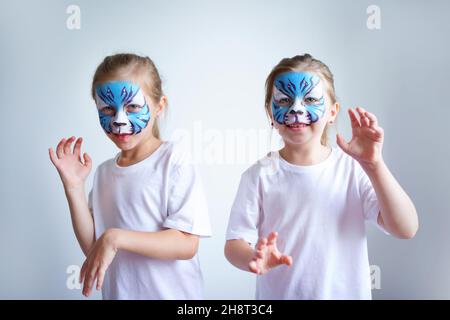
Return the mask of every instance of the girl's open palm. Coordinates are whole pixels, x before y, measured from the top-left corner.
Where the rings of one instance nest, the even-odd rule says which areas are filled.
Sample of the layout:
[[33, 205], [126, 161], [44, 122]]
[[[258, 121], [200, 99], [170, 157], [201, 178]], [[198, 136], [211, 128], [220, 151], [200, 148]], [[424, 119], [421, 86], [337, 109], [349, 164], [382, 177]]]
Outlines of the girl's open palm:
[[277, 247], [276, 242], [278, 236], [277, 232], [271, 232], [267, 238], [260, 238], [255, 248], [255, 254], [252, 260], [249, 264], [249, 269], [250, 271], [260, 275], [267, 273], [271, 269], [280, 265], [284, 264], [290, 266], [292, 265], [292, 257], [283, 254], [279, 251]]
[[76, 140], [75, 145], [72, 152], [72, 144], [75, 139], [73, 136], [68, 139], [62, 139], [57, 146], [55, 155], [52, 148], [49, 148], [49, 155], [52, 162], [57, 169], [65, 188], [69, 188], [78, 187], [82, 185], [89, 174], [92, 167], [92, 160], [85, 152], [83, 156], [84, 163], [81, 157], [81, 151], [82, 139], [81, 137]]
[[337, 134], [337, 143], [341, 148], [345, 152], [363, 165], [374, 165], [382, 159], [382, 148], [384, 136], [384, 133], [382, 128], [378, 126], [377, 118], [373, 114], [366, 111], [362, 108], [358, 107], [356, 110], [358, 112], [359, 120], [352, 108], [348, 110], [352, 129], [352, 139], [347, 144], [341, 135]]

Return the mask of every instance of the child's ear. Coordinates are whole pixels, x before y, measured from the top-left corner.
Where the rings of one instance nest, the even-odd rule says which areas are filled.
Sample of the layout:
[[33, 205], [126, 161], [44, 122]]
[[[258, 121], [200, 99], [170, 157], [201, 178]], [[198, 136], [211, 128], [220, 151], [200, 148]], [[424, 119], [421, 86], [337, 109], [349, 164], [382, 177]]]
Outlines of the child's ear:
[[162, 96], [156, 108], [157, 110], [157, 116], [158, 116], [163, 112], [167, 105], [167, 101], [168, 101], [166, 96]]
[[337, 116], [339, 112], [340, 108], [340, 104], [337, 102], [333, 104], [330, 111], [331, 117], [332, 119], [330, 120], [334, 120]]

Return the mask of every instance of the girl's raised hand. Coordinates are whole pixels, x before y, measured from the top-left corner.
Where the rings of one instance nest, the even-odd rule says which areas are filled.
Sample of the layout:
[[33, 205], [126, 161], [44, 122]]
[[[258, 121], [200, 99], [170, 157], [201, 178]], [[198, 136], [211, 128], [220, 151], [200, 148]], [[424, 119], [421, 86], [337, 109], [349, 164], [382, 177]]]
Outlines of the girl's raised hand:
[[57, 146], [55, 155], [52, 148], [49, 148], [49, 155], [53, 164], [56, 168], [66, 189], [76, 188], [81, 186], [84, 184], [85, 180], [89, 174], [92, 167], [92, 161], [86, 152], [81, 159], [81, 151], [82, 139], [81, 137], [76, 140], [75, 145], [72, 152], [72, 144], [75, 139], [73, 136], [68, 139], [62, 139]]
[[282, 254], [277, 248], [276, 241], [278, 236], [278, 232], [271, 232], [267, 238], [260, 238], [255, 248], [255, 252], [254, 256], [252, 260], [249, 264], [249, 270], [254, 273], [261, 275], [267, 273], [271, 269], [278, 266], [284, 264], [290, 266], [293, 264], [292, 257]]
[[357, 107], [356, 110], [359, 116], [359, 120], [358, 118], [353, 110], [349, 109], [348, 111], [351, 122], [352, 130], [352, 139], [347, 143], [341, 135], [337, 133], [337, 143], [343, 151], [358, 161], [363, 166], [374, 166], [382, 160], [382, 148], [384, 136], [384, 132], [382, 128], [378, 126], [377, 118], [373, 114], [366, 111], [363, 108]]

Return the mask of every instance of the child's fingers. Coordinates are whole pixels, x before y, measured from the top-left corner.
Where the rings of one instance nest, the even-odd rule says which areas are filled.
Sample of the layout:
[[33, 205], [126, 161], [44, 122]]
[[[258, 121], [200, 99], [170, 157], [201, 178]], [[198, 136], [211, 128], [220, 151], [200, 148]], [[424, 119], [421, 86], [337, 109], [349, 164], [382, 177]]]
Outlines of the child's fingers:
[[365, 112], [366, 112], [363, 108], [359, 107], [357, 107], [356, 110], [357, 111], [360, 118], [360, 122], [362, 126], [367, 127], [370, 125], [369, 119], [366, 117]]
[[258, 250], [256, 251], [255, 252], [255, 257], [261, 259], [264, 257], [264, 254], [262, 250]]
[[89, 296], [94, 282], [95, 281], [98, 268], [95, 266], [91, 268], [87, 272], [86, 280], [84, 282], [83, 293], [85, 296]]
[[54, 166], [55, 166], [56, 168], [58, 159], [54, 152], [52, 148], [49, 148], [48, 150], [50, 159]]
[[362, 118], [364, 119], [363, 122], [364, 120], [364, 124], [366, 127], [370, 127], [370, 120], [366, 117]]
[[65, 142], [64, 147], [64, 153], [66, 154], [70, 154], [71, 152], [71, 147], [73, 140], [74, 142], [75, 137], [73, 136], [71, 137]]
[[64, 138], [62, 139], [61, 139], [57, 146], [56, 151], [57, 156], [60, 160], [62, 158], [64, 154], [63, 147], [66, 141], [66, 139]]
[[263, 237], [261, 237], [258, 242], [256, 246], [257, 251], [258, 250], [261, 250], [267, 243], [267, 239]]
[[361, 125], [353, 110], [350, 107], [348, 110], [349, 118], [350, 116], [351, 126], [353, 128], [357, 128], [361, 127]]
[[263, 238], [261, 242], [261, 249], [265, 247], [267, 244], [267, 238]]
[[360, 118], [362, 119], [361, 120], [362, 126], [366, 127], [370, 127], [370, 123], [369, 119], [365, 116]]
[[254, 273], [258, 274], [259, 272], [257, 265], [257, 262], [255, 260], [251, 260], [253, 261], [250, 261], [249, 266], [249, 270]]
[[271, 232], [268, 237], [267, 245], [268, 243], [268, 245], [272, 245], [276, 243], [276, 240], [278, 236], [278, 233], [276, 232]]
[[100, 267], [98, 270], [97, 277], [97, 284], [96, 289], [99, 290], [101, 289], [102, 285], [104, 280], [105, 272], [104, 268]]
[[87, 265], [87, 260], [85, 260], [81, 268], [79, 278], [79, 283], [83, 283], [85, 275], [85, 273]]
[[90, 169], [92, 166], [92, 160], [88, 154], [86, 153], [83, 154], [84, 161], [84, 165], [88, 168]]
[[287, 255], [282, 255], [280, 258], [280, 262], [283, 264], [285, 264], [289, 266], [291, 266], [293, 262], [292, 259], [292, 257]]
[[365, 114], [368, 119], [369, 119], [370, 125], [372, 127], [377, 127], [378, 125], [378, 121], [375, 115], [371, 113], [366, 111]]
[[356, 106], [356, 110], [360, 116], [363, 116], [366, 111], [365, 112], [364, 108], [358, 106], [357, 108]]
[[73, 153], [78, 158], [80, 158], [80, 152], [82, 143], [82, 139], [80, 136], [76, 141], [74, 146]]

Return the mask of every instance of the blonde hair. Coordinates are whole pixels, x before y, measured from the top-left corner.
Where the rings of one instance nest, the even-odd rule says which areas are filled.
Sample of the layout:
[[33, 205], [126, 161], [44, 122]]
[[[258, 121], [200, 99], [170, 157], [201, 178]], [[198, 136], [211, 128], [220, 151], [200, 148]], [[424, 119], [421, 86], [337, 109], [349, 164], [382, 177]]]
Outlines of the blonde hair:
[[[91, 95], [95, 101], [95, 88], [97, 84], [101, 83], [113, 78], [129, 78], [139, 82], [142, 86], [146, 94], [150, 96], [155, 105], [159, 103], [164, 94], [162, 90], [162, 82], [158, 71], [152, 60], [146, 56], [145, 57], [130, 53], [121, 53], [119, 54], [111, 55], [104, 58], [104, 59], [97, 68], [93, 77], [91, 91]], [[152, 134], [158, 139], [160, 139], [160, 132], [156, 118], [152, 130]]]
[[[274, 67], [266, 79], [265, 88], [265, 110], [270, 120], [271, 117], [271, 110], [272, 90], [275, 78], [282, 73], [291, 71], [298, 72], [314, 72], [323, 79], [326, 84], [325, 87], [332, 104], [336, 103], [337, 99], [336, 98], [333, 75], [327, 65], [311, 56], [311, 55], [307, 53], [303, 55], [297, 55], [291, 58], [284, 58]], [[327, 124], [321, 137], [321, 145], [328, 145], [328, 137], [327, 132], [328, 128], [328, 124]]]

